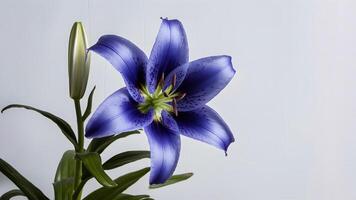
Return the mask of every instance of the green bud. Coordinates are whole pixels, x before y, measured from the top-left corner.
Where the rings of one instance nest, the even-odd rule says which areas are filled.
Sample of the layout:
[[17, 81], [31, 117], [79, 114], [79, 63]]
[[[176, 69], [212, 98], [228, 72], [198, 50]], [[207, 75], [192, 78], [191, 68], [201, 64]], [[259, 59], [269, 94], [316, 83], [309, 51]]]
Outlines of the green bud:
[[84, 28], [81, 22], [75, 22], [72, 27], [69, 40], [68, 57], [69, 84], [70, 96], [74, 99], [78, 99], [82, 98], [85, 92], [87, 84], [89, 74], [90, 64], [90, 54], [87, 50], [87, 40]]

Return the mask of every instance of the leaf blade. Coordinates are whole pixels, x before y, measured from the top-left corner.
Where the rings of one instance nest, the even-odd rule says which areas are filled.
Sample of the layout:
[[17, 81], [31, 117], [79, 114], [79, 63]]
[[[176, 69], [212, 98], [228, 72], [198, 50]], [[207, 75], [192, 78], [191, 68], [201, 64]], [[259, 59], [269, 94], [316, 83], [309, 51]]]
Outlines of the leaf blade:
[[150, 158], [150, 151], [128, 151], [121, 153], [114, 156], [107, 161], [103, 164], [103, 168], [106, 170], [108, 170], [116, 168], [132, 162], [140, 160], [146, 158]]
[[136, 130], [136, 131], [125, 132], [112, 136], [100, 138], [96, 138], [91, 141], [87, 149], [87, 151], [92, 152], [96, 152], [100, 154], [107, 148], [110, 144], [119, 139], [124, 138], [128, 136], [136, 134], [140, 134], [140, 132]]
[[75, 157], [76, 153], [74, 150], [67, 150], [63, 155], [58, 165], [55, 177], [54, 182], [60, 181], [69, 178], [74, 177], [75, 173], [76, 163]]
[[64, 120], [46, 111], [41, 110], [30, 106], [19, 104], [10, 104], [2, 109], [1, 112], [2, 113], [7, 110], [11, 108], [22, 108], [34, 111], [40, 114], [49, 119], [53, 122], [59, 127], [61, 131], [68, 140], [76, 147], [77, 147], [77, 140], [74, 132], [69, 124]]
[[135, 183], [146, 174], [149, 172], [150, 168], [148, 167], [140, 170], [129, 173], [122, 176], [116, 179], [115, 180], [118, 186], [116, 187], [111, 188], [107, 188], [103, 187], [98, 189], [91, 193], [82, 200], [98, 200], [96, 199], [105, 200], [112, 200], [116, 198], [121, 195], [123, 191], [124, 191], [128, 188]]
[[[111, 158], [103, 164], [103, 169], [106, 170], [110, 170], [128, 164], [132, 162], [138, 161], [138, 160], [146, 158], [150, 158], [150, 151], [128, 151], [116, 155]], [[84, 168], [83, 173], [82, 179], [84, 180], [88, 180], [92, 178], [92, 176], [88, 170]]]
[[94, 87], [90, 93], [88, 98], [87, 105], [87, 106], [84, 113], [82, 117], [82, 119], [84, 122], [91, 113], [92, 107], [92, 103], [94, 92], [96, 88], [96, 86], [94, 86]]
[[105, 172], [103, 168], [101, 163], [101, 159], [99, 154], [94, 152], [87, 152], [83, 153], [80, 153], [76, 155], [83, 161], [85, 168], [89, 171], [92, 176], [96, 178], [97, 181], [101, 184], [106, 187], [113, 187], [117, 186], [116, 182], [113, 181]]
[[13, 190], [11, 190], [5, 193], [1, 196], [0, 195], [0, 200], [9, 200], [13, 197], [20, 196], [25, 196], [25, 195], [21, 190], [15, 189]]
[[186, 173], [182, 174], [174, 175], [164, 183], [162, 184], [154, 184], [149, 186], [150, 189], [154, 189], [163, 187], [174, 184], [179, 182], [184, 181], [188, 179], [193, 176], [193, 173]]
[[13, 182], [29, 199], [38, 200], [49, 200], [41, 191], [23, 176], [7, 162], [0, 158], [0, 172], [1, 172]]
[[74, 188], [74, 180], [76, 165], [76, 161], [75, 157], [76, 153], [74, 150], [66, 150], [68, 151], [64, 152], [62, 157], [58, 165], [53, 185], [55, 194], [55, 200], [72, 200], [72, 195]]
[[54, 183], [53, 184], [54, 189], [55, 193], [55, 200], [72, 200], [72, 195], [74, 187], [74, 178], [72, 177], [70, 178], [63, 179]]
[[124, 193], [117, 195], [114, 200], [141, 200], [149, 198], [149, 195], [135, 195], [125, 194]]

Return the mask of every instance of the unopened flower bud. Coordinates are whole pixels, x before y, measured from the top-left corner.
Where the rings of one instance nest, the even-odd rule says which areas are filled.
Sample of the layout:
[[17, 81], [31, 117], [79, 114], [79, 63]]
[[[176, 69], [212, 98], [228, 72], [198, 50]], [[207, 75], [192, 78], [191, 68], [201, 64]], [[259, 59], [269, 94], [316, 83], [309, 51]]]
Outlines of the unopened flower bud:
[[69, 40], [68, 57], [69, 84], [70, 96], [74, 99], [78, 99], [82, 98], [85, 92], [87, 84], [89, 74], [90, 66], [90, 55], [87, 49], [87, 40], [85, 31], [83, 26], [81, 22], [75, 22], [72, 27]]

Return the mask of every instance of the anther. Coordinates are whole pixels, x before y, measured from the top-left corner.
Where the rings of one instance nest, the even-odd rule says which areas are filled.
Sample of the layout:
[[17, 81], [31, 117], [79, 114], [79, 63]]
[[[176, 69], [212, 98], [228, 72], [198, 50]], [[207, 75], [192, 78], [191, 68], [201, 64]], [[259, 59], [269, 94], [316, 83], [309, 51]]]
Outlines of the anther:
[[180, 95], [176, 97], [176, 101], [179, 101], [183, 99], [186, 95], [186, 93], [184, 93], [180, 94]]
[[158, 83], [159, 87], [160, 85], [162, 89], [164, 85], [164, 80], [165, 76], [163, 72], [162, 75]]
[[177, 103], [177, 102], [175, 98], [173, 98], [172, 105], [174, 114], [177, 116], [178, 116]]
[[177, 78], [176, 74], [174, 74], [172, 79], [172, 83], [171, 83], [173, 87], [174, 88], [176, 84], [176, 80]]

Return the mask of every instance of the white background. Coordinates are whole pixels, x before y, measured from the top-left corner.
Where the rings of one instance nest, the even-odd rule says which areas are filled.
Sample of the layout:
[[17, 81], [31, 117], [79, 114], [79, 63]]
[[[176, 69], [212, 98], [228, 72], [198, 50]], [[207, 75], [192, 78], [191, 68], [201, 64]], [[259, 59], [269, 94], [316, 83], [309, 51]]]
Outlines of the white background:
[[[54, 1], [46, 0], [29, 1], [0, 0], [0, 107], [13, 103], [24, 103], [53, 112], [75, 125], [74, 105], [68, 95], [67, 62], [67, 43], [71, 26], [74, 21], [83, 21], [92, 45], [102, 34], [115, 34], [128, 38], [149, 54], [161, 21], [160, 17], [179, 18], [185, 26], [190, 48], [190, 60], [212, 55], [227, 54], [232, 56], [237, 75], [224, 91], [208, 104], [217, 110], [230, 126], [238, 140], [230, 146], [227, 158], [222, 151], [187, 138], [183, 138], [181, 157], [176, 172], [195, 172], [193, 178], [186, 182], [158, 190], [148, 190], [148, 175], [128, 191], [135, 194], [149, 194], [160, 200], [202, 199], [267, 200], [338, 200], [356, 200], [356, 57], [356, 2], [351, 0], [167, 0]], [[56, 127], [38, 114], [19, 109], [6, 112], [0, 116], [0, 157], [8, 161], [52, 198], [52, 183], [57, 164], [63, 152], [71, 147]], [[93, 54], [89, 89], [97, 85], [94, 106], [123, 85], [122, 77], [102, 58]], [[129, 149], [148, 149], [146, 138], [143, 134], [116, 142], [103, 156], [104, 160], [117, 153]], [[110, 172], [112, 177], [150, 165], [147, 159]], [[0, 194], [15, 187], [4, 176], [0, 175]], [[85, 189], [86, 193], [99, 186], [93, 180]]]

